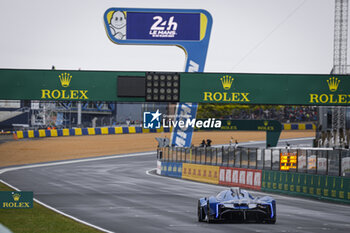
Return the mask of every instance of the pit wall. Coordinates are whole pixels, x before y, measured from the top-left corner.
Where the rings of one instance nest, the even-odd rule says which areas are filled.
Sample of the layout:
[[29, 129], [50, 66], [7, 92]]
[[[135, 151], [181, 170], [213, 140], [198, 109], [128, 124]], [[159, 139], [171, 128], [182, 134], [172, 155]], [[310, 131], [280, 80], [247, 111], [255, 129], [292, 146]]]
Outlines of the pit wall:
[[[170, 132], [170, 129], [161, 127], [160, 129], [145, 129], [140, 126], [131, 126], [127, 127], [113, 127], [91, 128], [79, 128], [65, 129], [37, 130], [17, 131], [13, 132], [18, 139], [29, 138], [53, 137], [64, 136], [71, 136], [94, 135], [105, 135], [118, 134], [139, 133], [143, 133]], [[282, 124], [282, 130], [316, 130], [316, 125], [309, 123], [297, 123], [295, 124]]]
[[275, 171], [255, 169], [236, 168], [219, 166], [186, 163], [172, 162], [164, 162], [157, 160], [157, 173], [161, 175], [191, 180], [199, 182], [223, 185], [233, 187], [238, 187], [255, 190], [259, 190], [269, 192], [273, 192], [308, 197], [318, 199], [323, 199], [350, 204], [350, 177], [340, 177], [321, 175]]
[[127, 127], [113, 127], [91, 128], [81, 128], [63, 129], [39, 130], [17, 131], [14, 132], [18, 139], [29, 138], [53, 137], [64, 136], [71, 136], [94, 135], [106, 135], [121, 134], [144, 133], [170, 132], [169, 128], [165, 128], [161, 127], [160, 129], [145, 129], [139, 126], [131, 126]]

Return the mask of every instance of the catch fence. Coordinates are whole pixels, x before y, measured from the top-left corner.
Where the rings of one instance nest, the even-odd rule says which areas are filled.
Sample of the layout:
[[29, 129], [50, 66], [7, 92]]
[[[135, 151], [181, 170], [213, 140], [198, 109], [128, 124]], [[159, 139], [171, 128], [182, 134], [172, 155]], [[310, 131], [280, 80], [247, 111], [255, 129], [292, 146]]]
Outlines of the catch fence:
[[346, 176], [350, 177], [350, 149], [316, 148], [254, 148], [227, 146], [221, 147], [193, 147], [189, 148], [175, 147], [168, 147], [158, 148], [158, 157], [161, 161], [168, 162], [183, 162], [187, 163], [211, 165], [231, 167], [270, 170], [280, 170], [292, 172], [328, 175], [337, 176]]

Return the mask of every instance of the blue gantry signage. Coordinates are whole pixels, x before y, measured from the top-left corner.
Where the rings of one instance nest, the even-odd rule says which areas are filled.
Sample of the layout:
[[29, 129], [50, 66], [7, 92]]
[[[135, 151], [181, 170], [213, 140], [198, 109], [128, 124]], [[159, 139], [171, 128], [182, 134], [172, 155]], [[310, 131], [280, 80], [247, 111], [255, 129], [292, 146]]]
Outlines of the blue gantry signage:
[[[105, 26], [107, 34], [111, 41], [120, 44], [138, 44], [161, 45], [175, 45], [180, 47], [186, 52], [185, 72], [203, 72], [205, 64], [210, 37], [212, 24], [212, 18], [209, 12], [204, 10], [186, 9], [157, 9], [135, 8], [110, 8], [105, 12], [104, 17]], [[179, 129], [173, 129], [171, 142], [173, 145], [189, 147], [191, 144], [192, 130], [188, 130], [184, 132]], [[178, 103], [176, 112], [181, 113], [175, 118], [177, 120], [188, 117], [194, 120], [197, 109], [197, 104], [193, 103]], [[182, 115], [189, 111], [195, 114], [186, 116]]]
[[139, 40], [189, 40], [200, 41], [200, 13], [160, 13], [134, 12], [130, 12], [126, 14], [127, 19], [126, 28], [126, 39]]

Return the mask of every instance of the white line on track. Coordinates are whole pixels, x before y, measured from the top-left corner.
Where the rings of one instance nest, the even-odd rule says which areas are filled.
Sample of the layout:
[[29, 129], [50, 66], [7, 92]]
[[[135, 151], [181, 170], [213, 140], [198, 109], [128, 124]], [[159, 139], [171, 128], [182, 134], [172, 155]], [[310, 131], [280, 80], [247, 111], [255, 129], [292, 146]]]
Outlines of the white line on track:
[[156, 153], [156, 151], [152, 151], [150, 152], [143, 152], [130, 154], [118, 155], [106, 156], [102, 157], [88, 158], [80, 159], [65, 161], [52, 162], [40, 164], [36, 164], [26, 165], [15, 167], [4, 168], [0, 170], [0, 175], [6, 172], [19, 170], [23, 169], [34, 168], [51, 166], [62, 165], [77, 163], [104, 160], [118, 158], [132, 157], [139, 156], [150, 155]]
[[[33, 198], [34, 201], [39, 204], [55, 212], [71, 219], [75, 221], [91, 227], [101, 231], [104, 232], [109, 233], [113, 233], [113, 232], [95, 225], [94, 225], [82, 220], [67, 214], [52, 207], [42, 202], [35, 198]], [[21, 191], [19, 189], [2, 180], [0, 180], [0, 182], [1, 182], [6, 185], [17, 191]]]
[[[63, 165], [84, 162], [95, 161], [111, 159], [118, 158], [132, 157], [139, 156], [150, 155], [155, 153], [155, 151], [150, 152], [136, 153], [131, 154], [119, 155], [115, 155], [103, 157], [92, 158], [80, 159], [68, 161], [63, 161], [55, 162], [44, 164], [39, 164], [27, 165], [16, 167], [5, 168], [0, 170], [0, 174], [2, 174], [6, 172], [19, 170], [23, 169], [34, 168], [52, 166], [59, 165]], [[34, 198], [33, 200], [39, 204], [57, 213], [69, 218], [73, 220], [91, 227], [106, 233], [113, 233], [113, 232], [95, 225], [91, 224], [87, 222], [70, 215], [63, 212], [38, 200], [38, 199]], [[0, 179], [0, 182], [8, 186], [17, 191], [21, 191], [19, 189], [8, 183]]]
[[[279, 143], [282, 142], [290, 142], [295, 141], [312, 140], [316, 138], [314, 137], [306, 137], [302, 138], [298, 138], [286, 139], [281, 139], [278, 141]], [[265, 144], [267, 142], [265, 141], [249, 141], [251, 142], [246, 142], [238, 143], [238, 146], [247, 145], [261, 144]], [[214, 145], [213, 147], [220, 147], [230, 145], [228, 144], [222, 144], [218, 145]]]

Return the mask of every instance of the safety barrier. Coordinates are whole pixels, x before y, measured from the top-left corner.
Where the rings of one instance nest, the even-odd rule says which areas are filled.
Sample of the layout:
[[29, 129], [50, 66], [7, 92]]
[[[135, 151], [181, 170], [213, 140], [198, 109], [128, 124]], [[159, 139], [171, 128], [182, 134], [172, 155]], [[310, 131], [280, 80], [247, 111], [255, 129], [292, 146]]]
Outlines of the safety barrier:
[[278, 192], [283, 193], [310, 197], [314, 198], [331, 200], [344, 202], [350, 204], [350, 177], [340, 177], [323, 175], [311, 174], [296, 173], [276, 171], [268, 171], [264, 170], [262, 173], [262, 186], [261, 190], [271, 192]]
[[350, 178], [346, 177], [327, 176], [323, 175], [298, 173], [275, 171], [269, 171], [257, 169], [249, 169], [225, 167], [177, 162], [166, 162], [158, 160], [157, 163], [157, 173], [161, 175], [185, 179], [207, 183], [244, 188], [269, 192], [277, 192], [285, 194], [297, 195], [314, 198], [321, 199], [331, 200], [350, 204]]
[[234, 168], [206, 165], [176, 162], [166, 162], [158, 160], [157, 163], [157, 174], [196, 181], [201, 182], [215, 184], [219, 184], [229, 186], [233, 186], [258, 190], [262, 189], [261, 188], [262, 171], [257, 169], [250, 169]]
[[[179, 162], [197, 164], [249, 169], [274, 170], [288, 170], [295, 173], [302, 173], [337, 176], [345, 176], [350, 177], [350, 149], [318, 148], [292, 148], [288, 147], [272, 148], [254, 148], [238, 147], [231, 145], [232, 146], [212, 147], [193, 147], [189, 148], [175, 147], [167, 147], [159, 148], [158, 152], [162, 154], [162, 161]], [[295, 157], [295, 161], [290, 160], [291, 157]], [[285, 156], [291, 156], [285, 161]]]
[[251, 189], [260, 190], [261, 188], [262, 171], [257, 169], [250, 169], [236, 168], [224, 167], [220, 167], [220, 173], [219, 184], [223, 185], [239, 187], [247, 188]]
[[[29, 138], [51, 137], [66, 136], [70, 136], [93, 135], [102, 135], [117, 134], [140, 133], [149, 133], [166, 132], [170, 132], [170, 128], [164, 128], [162, 127], [158, 129], [145, 129], [140, 126], [131, 126], [127, 127], [112, 127], [90, 128], [81, 128], [59, 129], [49, 129], [51, 130], [44, 129], [38, 130], [14, 131], [18, 139]], [[307, 123], [296, 123], [294, 124], [282, 124], [283, 130], [315, 130], [316, 128], [315, 124]]]
[[64, 136], [71, 136], [94, 135], [107, 135], [120, 134], [143, 133], [149, 133], [166, 132], [170, 132], [169, 128], [165, 128], [161, 127], [160, 129], [145, 129], [140, 126], [130, 126], [128, 127], [112, 127], [90, 128], [82, 128], [60, 129], [53, 129], [47, 130], [43, 129], [39, 130], [15, 131], [15, 133], [18, 139], [29, 138], [53, 137]]
[[181, 163], [165, 162], [161, 162], [161, 175], [174, 177], [181, 178], [182, 176], [183, 164]]
[[[170, 171], [174, 170], [174, 166], [178, 163], [182, 163], [182, 176], [169, 173], [167, 174], [162, 171], [163, 174], [201, 182], [239, 187], [270, 192], [278, 192], [286, 194], [299, 195], [313, 198], [331, 200], [350, 204], [350, 171], [349, 167], [350, 155], [350, 151], [346, 149], [338, 149], [336, 150], [320, 148], [296, 149], [267, 149], [231, 147], [226, 147], [216, 148], [210, 147], [206, 148], [200, 147], [186, 148], [167, 147], [158, 149], [159, 158], [161, 163], [165, 163], [176, 164], [171, 166]], [[288, 171], [280, 171], [280, 154], [292, 153], [297, 159], [297, 164], [296, 169], [291, 169]]]
[[282, 130], [316, 130], [316, 125], [312, 123], [286, 123], [282, 124]]
[[217, 184], [219, 183], [219, 167], [217, 166], [202, 165], [186, 163], [183, 163], [183, 167], [182, 178], [196, 181], [208, 183]]

